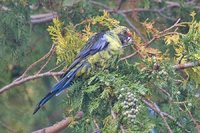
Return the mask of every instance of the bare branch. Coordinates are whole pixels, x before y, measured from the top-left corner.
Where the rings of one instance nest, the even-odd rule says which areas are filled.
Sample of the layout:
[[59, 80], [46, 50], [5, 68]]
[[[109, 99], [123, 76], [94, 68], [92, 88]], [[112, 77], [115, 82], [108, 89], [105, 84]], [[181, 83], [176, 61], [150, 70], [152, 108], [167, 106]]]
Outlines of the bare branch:
[[77, 113], [74, 119], [74, 117], [68, 117], [61, 121], [53, 125], [39, 130], [32, 132], [33, 133], [57, 133], [63, 130], [69, 126], [70, 124], [76, 120], [80, 120], [83, 116], [83, 111], [82, 113], [81, 111]]
[[[57, 17], [58, 17], [58, 13], [53, 11], [49, 13], [38, 14], [36, 15], [32, 15], [31, 14], [30, 19], [31, 24], [36, 24], [41, 23], [48, 22], [52, 20]], [[0, 11], [13, 11], [11, 9], [5, 6], [0, 4]], [[35, 6], [30, 6], [31, 9], [35, 9], [33, 7]]]
[[49, 16], [57, 15], [57, 12], [52, 12], [48, 13], [45, 13], [41, 14], [31, 15], [30, 19], [31, 17], [31, 21], [32, 20], [42, 19], [46, 17], [51, 17]]
[[39, 74], [38, 74], [26, 77], [16, 81], [16, 80], [0, 89], [0, 94], [4, 93], [4, 92], [9, 90], [13, 87], [19, 86], [19, 85], [28, 81], [36, 79], [47, 76], [59, 76], [65, 73], [63, 72], [47, 72]]
[[43, 129], [41, 129], [37, 131], [31, 132], [34, 133], [56, 133], [63, 130], [64, 129], [69, 126], [69, 124], [73, 121], [73, 117], [67, 117], [67, 118], [57, 123], [52, 126], [47, 127]]
[[31, 19], [31, 23], [34, 24], [42, 23], [51, 21], [55, 18], [59, 16], [57, 15], [53, 15], [51, 16], [50, 16], [38, 19]]
[[31, 15], [30, 19], [31, 17], [31, 23], [34, 24], [42, 23], [50, 21], [57, 17], [58, 17], [58, 13], [56, 12], [52, 12], [48, 13], [35, 15]]
[[178, 64], [173, 66], [173, 68], [177, 70], [189, 68], [194, 67], [200, 66], [200, 61], [195, 61], [197, 62], [191, 62], [183, 64]]

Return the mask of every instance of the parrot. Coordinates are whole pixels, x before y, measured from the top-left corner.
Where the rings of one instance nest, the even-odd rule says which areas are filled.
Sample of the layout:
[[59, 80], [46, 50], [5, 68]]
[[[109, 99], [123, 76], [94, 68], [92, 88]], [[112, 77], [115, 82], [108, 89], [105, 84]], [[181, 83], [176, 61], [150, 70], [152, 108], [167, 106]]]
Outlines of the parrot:
[[123, 54], [123, 48], [132, 44], [132, 34], [128, 28], [124, 26], [119, 26], [110, 30], [106, 31], [97, 33], [88, 39], [88, 40], [72, 62], [61, 77], [61, 79], [50, 91], [37, 105], [33, 113], [34, 114], [42, 107], [43, 107], [46, 102], [54, 96], [58, 96], [61, 93], [66, 89], [70, 88], [70, 87], [76, 79], [85, 75], [88, 75], [93, 71], [101, 69], [102, 70], [106, 69], [110, 67], [112, 61], [118, 57]]

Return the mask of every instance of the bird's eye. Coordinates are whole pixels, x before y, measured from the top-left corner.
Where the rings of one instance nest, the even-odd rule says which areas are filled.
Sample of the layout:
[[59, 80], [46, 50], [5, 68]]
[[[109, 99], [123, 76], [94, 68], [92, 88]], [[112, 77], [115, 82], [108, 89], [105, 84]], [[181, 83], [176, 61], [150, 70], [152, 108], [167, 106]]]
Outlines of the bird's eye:
[[127, 31], [122, 32], [124, 33], [125, 36], [127, 33]]

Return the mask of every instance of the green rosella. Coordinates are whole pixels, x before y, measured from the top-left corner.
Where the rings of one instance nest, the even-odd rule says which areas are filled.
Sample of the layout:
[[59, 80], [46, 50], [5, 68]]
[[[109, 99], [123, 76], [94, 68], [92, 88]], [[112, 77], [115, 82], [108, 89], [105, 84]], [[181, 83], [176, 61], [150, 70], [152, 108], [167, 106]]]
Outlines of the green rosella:
[[105, 32], [102, 32], [98, 33], [90, 38], [86, 43], [74, 60], [71, 65], [67, 68], [66, 72], [62, 75], [62, 80], [57, 83], [45, 97], [40, 101], [35, 109], [33, 114], [34, 114], [50, 99], [55, 95], [59, 95], [62, 91], [68, 88], [72, 85], [74, 80], [84, 75], [89, 75], [90, 72], [100, 68], [103, 70], [109, 67], [112, 61], [118, 57], [123, 53], [123, 47], [127, 46], [128, 45], [132, 42], [131, 33], [128, 28], [123, 26], [119, 26], [119, 27], [113, 29]]

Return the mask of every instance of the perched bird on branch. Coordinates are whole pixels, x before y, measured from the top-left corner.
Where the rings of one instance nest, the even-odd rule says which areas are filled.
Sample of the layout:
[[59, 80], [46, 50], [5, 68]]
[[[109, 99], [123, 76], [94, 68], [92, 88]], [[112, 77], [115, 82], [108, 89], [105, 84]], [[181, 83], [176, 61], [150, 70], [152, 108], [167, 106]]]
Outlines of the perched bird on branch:
[[131, 44], [132, 40], [131, 35], [131, 33], [128, 28], [123, 26], [119, 26], [110, 31], [102, 32], [98, 33], [90, 38], [86, 43], [74, 60], [71, 65], [67, 68], [66, 72], [62, 75], [62, 78], [51, 90], [38, 104], [33, 113], [34, 114], [50, 99], [55, 95], [59, 95], [64, 90], [70, 87], [75, 79], [84, 75], [89, 75], [90, 72], [100, 68], [101, 70], [108, 68], [112, 63], [115, 60], [123, 53], [123, 48]]

